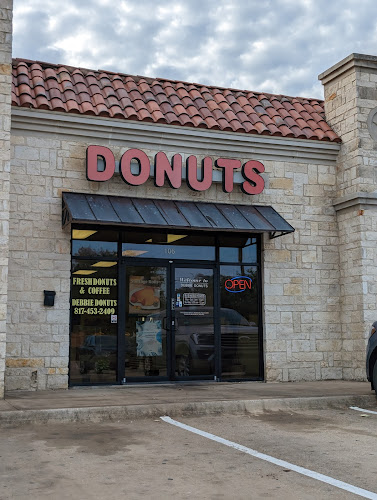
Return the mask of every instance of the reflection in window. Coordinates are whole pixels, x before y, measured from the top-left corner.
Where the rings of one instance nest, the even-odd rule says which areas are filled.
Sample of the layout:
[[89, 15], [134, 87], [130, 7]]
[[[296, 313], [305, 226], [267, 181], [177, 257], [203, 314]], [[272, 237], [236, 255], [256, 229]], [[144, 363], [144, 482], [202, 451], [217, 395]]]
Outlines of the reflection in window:
[[[229, 379], [256, 378], [260, 376], [259, 351], [258, 281], [257, 268], [251, 265], [221, 265], [220, 270], [221, 308], [220, 312], [221, 332], [221, 346], [222, 378]], [[234, 287], [237, 293], [232, 293], [226, 284], [239, 277], [243, 278], [238, 280]], [[250, 287], [245, 285], [245, 280], [249, 283]]]
[[94, 257], [99, 256], [104, 258], [117, 256], [117, 244], [119, 233], [116, 231], [80, 229], [72, 229], [72, 255], [76, 257]]
[[223, 236], [219, 238], [220, 252], [220, 262], [242, 262], [257, 263], [257, 239], [244, 236], [233, 235], [231, 236]]
[[167, 277], [166, 267], [150, 266], [127, 266], [126, 273], [126, 297], [125, 307], [126, 311], [125, 350], [125, 372], [127, 378], [167, 377], [166, 307], [167, 303], [166, 297]]
[[126, 232], [124, 235], [124, 242], [122, 246], [122, 257], [156, 258], [167, 259], [173, 258], [175, 259], [198, 260], [215, 260], [215, 238], [212, 236], [202, 235], [163, 233], [144, 233], [136, 232], [130, 233]]
[[99, 260], [74, 260], [72, 262], [72, 276], [71, 280], [72, 292], [71, 304], [72, 320], [70, 351], [70, 383], [74, 385], [90, 383], [116, 383], [117, 354], [117, 261], [111, 261], [103, 262]]

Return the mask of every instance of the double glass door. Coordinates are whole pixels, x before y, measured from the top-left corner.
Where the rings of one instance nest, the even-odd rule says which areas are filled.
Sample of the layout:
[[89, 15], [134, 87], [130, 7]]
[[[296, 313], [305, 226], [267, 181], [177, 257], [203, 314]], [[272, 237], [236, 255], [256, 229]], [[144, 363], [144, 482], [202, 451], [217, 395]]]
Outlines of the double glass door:
[[199, 379], [214, 378], [216, 371], [215, 361], [216, 357], [215, 327], [216, 319], [214, 297], [214, 267], [170, 264], [159, 265], [146, 263], [126, 266], [125, 301], [125, 337], [124, 348], [126, 381], [162, 379], [174, 380], [198, 378]]

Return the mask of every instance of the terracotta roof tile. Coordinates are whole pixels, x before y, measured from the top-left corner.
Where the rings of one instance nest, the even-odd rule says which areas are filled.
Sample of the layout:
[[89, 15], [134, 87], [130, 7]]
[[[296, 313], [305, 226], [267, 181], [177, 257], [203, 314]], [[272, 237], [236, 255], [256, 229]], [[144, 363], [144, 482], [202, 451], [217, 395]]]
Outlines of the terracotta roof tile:
[[103, 98], [102, 94], [95, 94], [93, 97], [93, 101], [96, 106], [100, 105], [104, 105], [106, 108], [106, 105], [104, 97]]
[[190, 117], [187, 113], [183, 114], [178, 117], [180, 122], [183, 126], [189, 126], [191, 127], [196, 126], [194, 120], [190, 118]]
[[21, 107], [32, 107], [33, 103], [33, 100], [30, 94], [22, 94], [19, 96], [19, 100]]
[[124, 118], [124, 114], [122, 110], [119, 106], [112, 106], [109, 111], [110, 116], [114, 118]]
[[13, 89], [11, 92], [11, 99], [12, 105], [16, 106], [19, 105], [19, 100], [15, 92], [14, 91]]
[[[51, 109], [51, 107], [48, 99], [44, 96], [37, 96], [36, 99], [36, 101], [38, 109]], [[76, 105], [77, 107], [77, 103], [75, 103]]]
[[252, 122], [248, 122], [244, 121], [246, 122], [242, 122], [242, 124], [246, 132], [252, 133], [256, 133], [256, 129], [255, 128], [251, 123]]
[[223, 113], [220, 108], [218, 108], [213, 110], [213, 115], [216, 120], [225, 119], [225, 117]]
[[154, 121], [160, 123], [164, 123], [165, 121], [163, 113], [159, 110], [157, 110], [152, 112], [152, 117]]
[[286, 125], [282, 125], [278, 127], [284, 137], [295, 137], [295, 136], [291, 130]]
[[68, 100], [72, 100], [76, 101], [76, 95], [74, 91], [72, 90], [65, 90], [64, 92], [64, 96], [66, 101]]
[[232, 127], [230, 125], [225, 118], [221, 118], [216, 121], [218, 122], [221, 129], [221, 130], [228, 131], [233, 131]]
[[217, 124], [216, 120], [215, 120], [211, 117], [207, 117], [206, 116], [205, 121], [210, 129], [220, 129], [219, 125]]
[[140, 108], [138, 112], [138, 116], [139, 116], [141, 120], [153, 121], [153, 119], [150, 114], [148, 110], [144, 108]]
[[261, 122], [261, 121], [258, 115], [253, 111], [252, 111], [248, 113], [248, 119], [249, 119], [251, 123], [255, 125], [257, 123]]
[[236, 115], [239, 121], [244, 124], [245, 123], [250, 123], [249, 119], [245, 112], [244, 111], [240, 111], [236, 113]]
[[66, 103], [67, 108], [69, 112], [75, 112], [79, 113], [80, 111], [80, 109], [78, 103], [74, 100], [68, 100]]
[[200, 108], [199, 111], [200, 115], [204, 118], [213, 118], [212, 115], [212, 114], [207, 107], [202, 107], [204, 108]]
[[174, 112], [167, 112], [165, 113], [164, 113], [168, 123], [174, 125], [180, 125], [181, 123], [178, 118], [175, 114]]
[[339, 138], [331, 129], [325, 120], [323, 102], [315, 99], [258, 93], [245, 90], [228, 89], [205, 86], [199, 84], [113, 73], [102, 70], [97, 71], [19, 59], [14, 59], [13, 65], [12, 105], [17, 106], [122, 119], [163, 123], [170, 125], [212, 129], [242, 133], [267, 135], [338, 142]]
[[52, 109], [59, 111], [67, 111], [67, 108], [61, 99], [56, 97], [54, 97], [50, 99]]
[[218, 103], [214, 100], [213, 99], [211, 100], [207, 100], [207, 102], [206, 103], [208, 108], [213, 111], [213, 110], [218, 109], [219, 109], [219, 107]]
[[156, 100], [154, 95], [150, 90], [143, 93], [142, 92], [142, 96], [145, 102], [153, 101], [157, 101]]
[[157, 111], [161, 113], [160, 108], [157, 102], [151, 100], [146, 103], [147, 105], [148, 110], [152, 113]]
[[77, 100], [78, 100], [79, 104], [81, 104], [85, 102], [91, 103], [91, 99], [89, 95], [89, 94], [83, 92], [81, 93], [80, 93]]
[[182, 114], [187, 114], [186, 109], [180, 104], [176, 104], [178, 105], [173, 106], [173, 109], [177, 116], [180, 116]]
[[129, 119], [133, 119], [138, 120], [138, 115], [134, 108], [127, 106], [129, 107], [124, 108], [124, 113], [125, 117]]

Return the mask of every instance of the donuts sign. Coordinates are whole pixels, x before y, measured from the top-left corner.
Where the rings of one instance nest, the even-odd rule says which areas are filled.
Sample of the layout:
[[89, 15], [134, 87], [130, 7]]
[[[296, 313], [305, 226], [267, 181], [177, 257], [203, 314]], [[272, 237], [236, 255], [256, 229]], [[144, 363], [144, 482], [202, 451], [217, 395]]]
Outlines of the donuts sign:
[[[174, 154], [170, 160], [164, 151], [158, 152], [155, 156], [152, 168], [147, 154], [139, 149], [133, 148], [126, 151], [119, 160], [119, 172], [124, 182], [131, 186], [138, 186], [144, 184], [152, 176], [156, 187], [163, 187], [167, 185], [174, 189], [179, 189], [182, 184], [182, 179], [186, 181], [187, 186], [194, 191], [207, 191], [216, 180], [215, 176], [220, 170], [222, 187], [225, 194], [233, 191], [235, 183], [240, 184], [240, 188], [243, 193], [250, 195], [260, 194], [264, 188], [264, 180], [261, 175], [266, 169], [260, 161], [250, 160], [242, 164], [239, 159], [219, 158], [215, 160], [214, 164], [218, 171], [213, 169], [213, 161], [211, 157], [206, 157], [199, 163], [196, 156], [190, 155], [186, 160], [184, 166], [181, 154]], [[87, 148], [86, 161], [86, 175], [88, 180], [102, 182], [110, 180], [116, 172], [116, 161], [113, 153], [108, 147], [91, 145]], [[236, 173], [242, 176], [240, 182], [235, 182]], [[104, 168], [99, 169], [99, 160]]]

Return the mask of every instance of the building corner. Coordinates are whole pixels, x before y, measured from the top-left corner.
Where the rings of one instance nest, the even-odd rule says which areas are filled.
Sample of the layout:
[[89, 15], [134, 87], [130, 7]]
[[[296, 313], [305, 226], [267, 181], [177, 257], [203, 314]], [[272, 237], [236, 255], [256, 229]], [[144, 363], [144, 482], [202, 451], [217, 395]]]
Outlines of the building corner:
[[0, 8], [0, 279], [0, 394], [0, 398], [4, 398], [4, 381], [6, 349], [7, 301], [8, 281], [9, 234], [9, 204], [10, 182], [10, 139], [11, 117], [11, 83], [12, 79], [11, 72], [12, 42], [12, 0], [4, 0]]
[[377, 260], [377, 235], [374, 230], [377, 226], [377, 194], [376, 190], [377, 170], [377, 135], [373, 118], [377, 117], [377, 57], [360, 54], [352, 54], [318, 76], [324, 86], [326, 121], [339, 136], [342, 142], [337, 164], [336, 195], [334, 202], [337, 218], [339, 237], [339, 263], [340, 277], [341, 333], [342, 348], [340, 361], [343, 372], [343, 380], [365, 380], [365, 351], [368, 334], [371, 323], [376, 320], [377, 308], [377, 268], [375, 264]]

